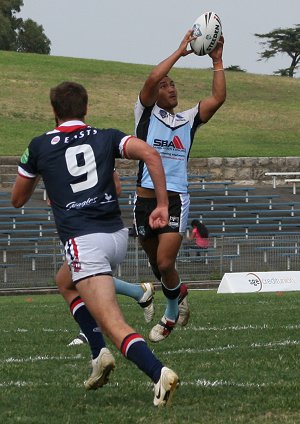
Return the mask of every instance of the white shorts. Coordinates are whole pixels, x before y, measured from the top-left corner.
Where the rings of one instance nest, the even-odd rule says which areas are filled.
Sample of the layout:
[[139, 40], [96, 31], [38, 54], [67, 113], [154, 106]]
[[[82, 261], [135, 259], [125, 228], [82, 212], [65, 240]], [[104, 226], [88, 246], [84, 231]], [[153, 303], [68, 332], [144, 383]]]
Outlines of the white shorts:
[[83, 279], [97, 275], [111, 275], [119, 264], [124, 260], [127, 251], [128, 237], [128, 228], [124, 228], [114, 233], [95, 233], [77, 237], [69, 240], [65, 243], [65, 250], [66, 258], [72, 274], [72, 281], [76, 283]]

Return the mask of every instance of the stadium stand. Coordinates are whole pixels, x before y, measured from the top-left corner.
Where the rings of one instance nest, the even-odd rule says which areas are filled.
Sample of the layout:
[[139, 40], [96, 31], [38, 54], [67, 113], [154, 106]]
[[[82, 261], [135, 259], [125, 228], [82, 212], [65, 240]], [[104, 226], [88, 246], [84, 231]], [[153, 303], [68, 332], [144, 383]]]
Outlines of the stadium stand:
[[2, 263], [0, 265], [1, 270], [2, 268], [4, 272], [3, 275], [3, 283], [6, 284], [8, 280], [8, 276], [7, 271], [9, 268], [13, 268], [17, 266], [16, 264]]
[[[184, 238], [178, 257], [177, 266], [185, 282], [198, 281], [219, 280], [225, 272], [252, 270], [281, 269], [298, 269], [297, 248], [300, 244], [300, 198], [290, 192], [289, 187], [278, 187], [275, 194], [270, 194], [268, 187], [263, 187], [239, 185], [231, 181], [208, 181], [208, 175], [189, 175], [191, 201], [189, 223], [194, 217], [206, 223], [210, 233], [211, 247], [198, 256], [187, 237]], [[53, 287], [55, 273], [64, 259], [63, 250], [56, 233], [51, 209], [39, 194], [23, 208], [17, 209], [10, 206], [10, 194], [7, 192], [0, 197], [5, 203], [0, 203], [0, 262], [3, 272], [0, 282], [0, 289], [12, 287]], [[154, 280], [146, 255], [140, 247], [136, 237], [130, 237], [128, 252], [124, 262], [117, 270], [117, 275], [129, 281]], [[131, 229], [133, 221], [133, 201], [135, 193], [135, 176], [121, 177], [123, 191], [120, 198], [120, 207], [125, 225]]]
[[292, 179], [285, 179], [285, 182], [288, 183], [292, 183], [292, 192], [295, 196], [296, 194], [297, 184], [300, 183], [300, 179], [299, 178], [296, 178]]
[[277, 185], [277, 178], [287, 177], [293, 177], [300, 176], [300, 172], [297, 171], [293, 172], [283, 172], [277, 171], [279, 172], [265, 172], [266, 177], [267, 176], [271, 176], [272, 178], [272, 185], [273, 189], [276, 189]]

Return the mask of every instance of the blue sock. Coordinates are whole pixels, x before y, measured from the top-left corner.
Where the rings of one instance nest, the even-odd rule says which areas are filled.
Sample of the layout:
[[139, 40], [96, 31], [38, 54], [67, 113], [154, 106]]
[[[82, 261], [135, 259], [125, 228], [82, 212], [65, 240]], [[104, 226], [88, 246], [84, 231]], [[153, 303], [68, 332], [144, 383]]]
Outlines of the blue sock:
[[92, 358], [95, 359], [99, 355], [100, 351], [105, 345], [105, 341], [99, 328], [95, 320], [86, 307], [83, 301], [79, 295], [70, 303], [70, 309], [73, 316], [76, 321], [79, 325], [81, 330], [84, 334], [88, 340], [92, 354]]
[[113, 278], [115, 286], [116, 293], [119, 294], [125, 295], [133, 298], [137, 301], [139, 301], [143, 295], [144, 293], [143, 289], [142, 289], [140, 284], [135, 284], [126, 282], [122, 280], [115, 278]]
[[181, 281], [178, 285], [178, 286], [173, 289], [170, 289], [165, 286], [162, 281], [162, 289], [165, 296], [167, 300], [167, 304], [164, 315], [170, 320], [175, 321], [177, 320], [179, 313], [178, 303], [178, 299], [180, 292]]
[[126, 336], [122, 342], [120, 349], [121, 353], [128, 359], [134, 363], [147, 375], [151, 378], [154, 383], [157, 383], [159, 379], [161, 374], [161, 370], [163, 366], [161, 362], [157, 359], [147, 345], [144, 339], [140, 334], [136, 333], [131, 333]]

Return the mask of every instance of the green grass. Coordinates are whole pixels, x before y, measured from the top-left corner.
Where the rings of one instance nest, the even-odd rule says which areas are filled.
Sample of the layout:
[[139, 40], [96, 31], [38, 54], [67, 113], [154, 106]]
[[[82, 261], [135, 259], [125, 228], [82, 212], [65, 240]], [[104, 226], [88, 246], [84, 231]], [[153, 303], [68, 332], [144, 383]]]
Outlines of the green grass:
[[[219, 295], [214, 291], [191, 291], [189, 297], [192, 314], [190, 322], [186, 328], [179, 328], [164, 342], [150, 346], [163, 362], [178, 372], [182, 383], [175, 396], [171, 407], [156, 410], [152, 405], [153, 393], [148, 379], [119, 353], [113, 346], [109, 345], [115, 355], [117, 366], [108, 385], [97, 391], [86, 392], [82, 383], [88, 374], [89, 351], [87, 346], [66, 347], [78, 330], [62, 298], [57, 295], [0, 297], [1, 321], [0, 386], [1, 390], [0, 421], [7, 424], [24, 423], [71, 424], [92, 423], [115, 423], [180, 424], [277, 423], [294, 424], [300, 422], [299, 401], [300, 380], [299, 329], [299, 315], [300, 299], [298, 293], [286, 293], [280, 297], [278, 293], [239, 295]], [[122, 308], [127, 319], [136, 329], [146, 336], [151, 328], [151, 324], [144, 324], [141, 310], [133, 301], [120, 297]], [[156, 295], [156, 320], [162, 314], [164, 306], [163, 295], [159, 291]]]
[[[133, 133], [133, 107], [140, 89], [152, 66], [95, 60], [69, 58], [0, 51], [1, 76], [0, 115], [0, 155], [20, 155], [33, 137], [53, 127], [53, 119], [49, 101], [49, 89], [64, 80], [74, 80], [86, 86], [90, 95], [90, 106], [86, 122], [101, 127], [115, 127], [129, 133]], [[226, 72], [228, 97], [226, 102], [210, 122], [198, 131], [190, 157], [289, 156], [299, 156], [300, 131], [299, 126], [299, 117], [300, 79], [242, 73]], [[200, 99], [210, 94], [212, 77], [212, 71], [208, 69], [195, 69], [173, 68], [171, 76], [175, 79], [179, 93], [179, 110], [191, 107]]]

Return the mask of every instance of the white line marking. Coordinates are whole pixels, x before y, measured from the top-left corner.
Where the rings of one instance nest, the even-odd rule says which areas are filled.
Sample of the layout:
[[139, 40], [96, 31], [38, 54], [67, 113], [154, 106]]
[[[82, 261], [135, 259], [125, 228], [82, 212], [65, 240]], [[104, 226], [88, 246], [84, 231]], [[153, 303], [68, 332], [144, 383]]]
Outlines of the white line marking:
[[256, 348], [271, 348], [283, 346], [296, 346], [300, 345], [300, 340], [284, 340], [282, 341], [277, 341], [265, 343], [252, 343], [249, 345], [240, 346], [242, 345], [231, 345], [215, 347], [199, 349], [191, 349], [193, 348], [164, 351], [164, 354], [168, 355], [181, 354], [192, 354], [199, 353], [216, 352], [237, 349], [244, 349], [248, 347], [249, 349]]
[[[278, 382], [256, 382], [258, 383], [250, 382], [238, 382], [231, 380], [230, 381], [222, 380], [197, 379], [192, 381], [187, 381], [181, 380], [180, 383], [181, 386], [190, 386], [206, 388], [229, 387], [237, 387], [255, 389], [265, 387], [284, 387], [286, 388], [294, 385], [293, 381], [284, 383], [282, 381]], [[16, 387], [21, 388], [30, 386], [31, 387], [55, 387], [60, 383], [53, 381], [49, 382], [41, 381], [12, 381], [6, 381], [0, 382], [0, 387], [3, 388], [12, 387]], [[109, 382], [107, 387], [113, 388], [117, 387], [118, 388], [126, 384], [132, 386], [146, 387], [152, 389], [154, 383], [134, 380], [130, 380], [132, 381], [124, 383], [116, 382]], [[79, 383], [72, 383], [72, 387], [83, 388], [83, 384]]]
[[187, 330], [200, 331], [234, 331], [255, 330], [264, 330], [283, 329], [294, 330], [300, 329], [300, 324], [290, 324], [282, 326], [270, 326], [269, 324], [255, 325], [250, 324], [244, 325], [237, 325], [220, 327], [214, 326], [203, 327], [191, 326], [185, 327], [184, 330], [189, 331]]
[[78, 355], [68, 356], [49, 356], [47, 355], [43, 356], [39, 356], [24, 358], [14, 358], [12, 357], [0, 360], [0, 363], [21, 363], [43, 361], [49, 361], [56, 360], [54, 361], [61, 360], [69, 360], [74, 361], [72, 360], [86, 359], [80, 354], [76, 354]]
[[[272, 330], [277, 329], [296, 330], [300, 329], [300, 324], [298, 323], [294, 324], [292, 323], [282, 326], [272, 326], [268, 324], [256, 325], [251, 324], [237, 325], [219, 327], [217, 326], [194, 326], [190, 325], [186, 327], [182, 328], [178, 328], [175, 330], [184, 331], [219, 331], [223, 332], [228, 331], [234, 331], [257, 330]], [[57, 329], [49, 328], [43, 328], [39, 330], [46, 333], [69, 333], [73, 332], [73, 329], [61, 328]], [[30, 331], [24, 328], [18, 328], [13, 330], [0, 329], [0, 333], [25, 333]]]
[[[39, 331], [47, 333], [47, 332], [60, 333], [71, 333], [72, 330], [64, 328], [57, 329], [47, 328], [36, 328], [36, 331]], [[0, 333], [24, 333], [29, 332], [29, 330], [24, 328], [15, 328], [17, 329], [10, 330], [4, 329], [0, 329]]]
[[219, 380], [216, 380], [212, 381], [204, 379], [197, 379], [199, 380], [188, 382], [181, 382], [182, 387], [183, 386], [187, 385], [188, 386], [194, 386], [207, 388], [214, 387], [234, 387], [253, 388], [257, 388], [266, 387], [274, 384], [272, 383], [261, 383], [239, 382]]

